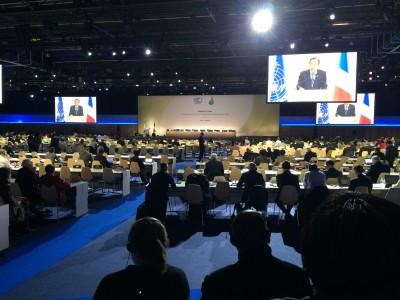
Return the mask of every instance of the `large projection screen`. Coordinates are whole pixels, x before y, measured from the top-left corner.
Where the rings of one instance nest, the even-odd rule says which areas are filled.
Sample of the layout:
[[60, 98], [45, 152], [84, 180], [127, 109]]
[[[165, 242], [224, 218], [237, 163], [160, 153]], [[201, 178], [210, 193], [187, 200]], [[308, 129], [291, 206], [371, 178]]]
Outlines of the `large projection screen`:
[[139, 133], [152, 133], [155, 126], [157, 135], [164, 135], [167, 130], [186, 129], [235, 130], [237, 136], [279, 136], [279, 105], [265, 105], [265, 95], [201, 95], [193, 96], [138, 96], [138, 125]]
[[318, 103], [316, 107], [316, 125], [373, 125], [374, 123], [375, 93], [357, 93], [357, 103]]
[[64, 97], [60, 96], [55, 98], [55, 123], [97, 123], [96, 97], [88, 96], [84, 96]]
[[268, 61], [268, 82], [267, 103], [314, 102], [356, 102], [357, 60], [357, 52], [342, 52], [340, 53], [313, 53], [305, 54], [277, 55], [269, 56]]

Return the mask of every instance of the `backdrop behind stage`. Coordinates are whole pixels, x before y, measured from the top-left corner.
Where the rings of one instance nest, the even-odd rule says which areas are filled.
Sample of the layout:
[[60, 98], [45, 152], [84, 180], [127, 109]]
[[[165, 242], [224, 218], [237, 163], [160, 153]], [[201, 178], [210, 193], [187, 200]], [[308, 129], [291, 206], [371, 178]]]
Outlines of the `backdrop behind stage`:
[[279, 104], [265, 104], [265, 95], [205, 95], [195, 96], [138, 96], [138, 129], [139, 133], [148, 132], [152, 134], [155, 126], [157, 135], [164, 135], [167, 129], [171, 130], [178, 129], [202, 129], [235, 130], [237, 136], [279, 136]]

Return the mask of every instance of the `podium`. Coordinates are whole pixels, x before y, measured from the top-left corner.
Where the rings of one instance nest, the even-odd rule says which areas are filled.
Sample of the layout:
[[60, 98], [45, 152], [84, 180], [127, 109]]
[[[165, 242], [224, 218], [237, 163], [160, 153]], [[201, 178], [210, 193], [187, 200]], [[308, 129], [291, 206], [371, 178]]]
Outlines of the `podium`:
[[86, 122], [86, 117], [84, 116], [68, 116], [67, 118], [67, 122], [82, 123]]
[[335, 116], [332, 121], [332, 124], [336, 124], [341, 125], [339, 124], [348, 125], [359, 124], [359, 118], [355, 117], [356, 116], [350, 117], [343, 116], [345, 117], [337, 116]]

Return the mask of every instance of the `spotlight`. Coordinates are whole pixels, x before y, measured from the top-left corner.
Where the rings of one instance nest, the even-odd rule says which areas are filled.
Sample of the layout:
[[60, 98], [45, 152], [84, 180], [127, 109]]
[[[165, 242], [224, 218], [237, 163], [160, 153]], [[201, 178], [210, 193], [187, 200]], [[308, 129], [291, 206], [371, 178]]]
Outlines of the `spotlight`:
[[329, 47], [329, 42], [326, 42], [324, 45], [326, 48]]
[[329, 19], [332, 20], [336, 19], [334, 18], [336, 17], [334, 12], [331, 12], [329, 15]]
[[116, 56], [117, 53], [114, 51], [112, 53], [113, 56]]
[[127, 73], [126, 76], [129, 77], [130, 75], [130, 73]]
[[145, 51], [145, 53], [146, 55], [150, 55], [151, 54], [151, 50], [147, 48]]
[[151, 71], [150, 76], [154, 76], [154, 73], [152, 72]]
[[93, 53], [90, 51], [89, 50], [87, 54], [89, 55], [87, 56], [92, 56]]
[[291, 43], [290, 45], [290, 49], [294, 49], [295, 47], [295, 43]]
[[126, 51], [124, 50], [122, 50], [122, 55], [125, 55], [126, 53]]
[[257, 32], [261, 33], [266, 32], [272, 27], [273, 19], [273, 17], [271, 9], [265, 9], [257, 12], [254, 16], [252, 22], [253, 29]]

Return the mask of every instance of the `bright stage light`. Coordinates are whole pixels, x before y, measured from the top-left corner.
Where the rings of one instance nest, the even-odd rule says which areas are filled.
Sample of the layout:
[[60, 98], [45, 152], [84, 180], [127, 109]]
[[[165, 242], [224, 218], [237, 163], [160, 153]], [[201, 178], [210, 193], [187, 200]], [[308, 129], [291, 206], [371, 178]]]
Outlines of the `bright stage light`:
[[273, 20], [272, 11], [269, 9], [265, 9], [257, 12], [254, 16], [252, 21], [252, 25], [254, 30], [260, 33], [267, 32], [272, 26]]

